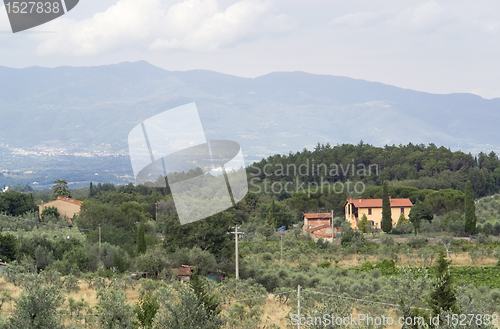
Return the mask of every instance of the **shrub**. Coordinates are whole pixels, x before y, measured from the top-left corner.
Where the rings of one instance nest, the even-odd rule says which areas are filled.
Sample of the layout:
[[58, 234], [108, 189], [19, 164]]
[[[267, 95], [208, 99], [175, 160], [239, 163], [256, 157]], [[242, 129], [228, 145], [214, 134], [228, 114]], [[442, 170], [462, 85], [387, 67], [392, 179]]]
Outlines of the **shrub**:
[[465, 221], [463, 220], [458, 220], [454, 221], [451, 221], [449, 225], [448, 226], [448, 232], [453, 233], [455, 237], [456, 236], [464, 236], [465, 228]]
[[74, 275], [70, 274], [64, 278], [64, 288], [69, 292], [75, 292], [80, 290], [78, 279]]
[[324, 249], [328, 248], [328, 246], [329, 242], [325, 241], [323, 238], [319, 238], [316, 243], [317, 247], [317, 249]]
[[393, 260], [385, 259], [385, 258], [381, 261], [376, 263], [375, 268], [379, 269], [383, 276], [384, 275], [395, 275], [398, 273], [397, 269], [395, 265], [395, 261]]
[[331, 262], [330, 262], [326, 260], [323, 261], [318, 264], [318, 267], [325, 268], [330, 268], [331, 266]]
[[271, 261], [273, 258], [271, 253], [270, 252], [266, 252], [262, 254], [262, 259], [265, 261]]
[[354, 244], [356, 247], [361, 247], [364, 243], [364, 239], [363, 235], [359, 232], [353, 230], [350, 228], [344, 232], [341, 237], [341, 244], [344, 245]]
[[370, 261], [366, 261], [359, 267], [360, 271], [372, 271], [373, 269], [373, 265]]
[[201, 301], [194, 291], [184, 286], [179, 286], [174, 292], [165, 288], [161, 289], [158, 294], [159, 295], [160, 307], [153, 321], [152, 328], [157, 329], [169, 328], [184, 329], [214, 329], [219, 327], [223, 321], [218, 315], [210, 314], [206, 309]]
[[395, 246], [394, 245], [395, 243], [393, 238], [389, 236], [386, 236], [381, 239], [382, 246], [383, 245], [389, 247]]
[[412, 248], [418, 249], [422, 247], [427, 243], [427, 239], [423, 238], [412, 238], [409, 243]]
[[412, 224], [408, 221], [401, 221], [397, 226], [393, 228], [392, 233], [395, 234], [408, 234], [413, 232], [414, 228]]
[[108, 289], [102, 289], [97, 292], [98, 302], [96, 307], [98, 310], [98, 318], [102, 329], [122, 329], [135, 328], [134, 321], [133, 322], [134, 315], [132, 306], [126, 303], [126, 297], [123, 291]]
[[308, 259], [302, 258], [301, 258], [299, 262], [299, 269], [303, 271], [309, 271], [311, 266], [311, 265]]
[[489, 242], [489, 241], [488, 237], [484, 234], [483, 233], [479, 233], [477, 238], [477, 242], [481, 244], [485, 244]]

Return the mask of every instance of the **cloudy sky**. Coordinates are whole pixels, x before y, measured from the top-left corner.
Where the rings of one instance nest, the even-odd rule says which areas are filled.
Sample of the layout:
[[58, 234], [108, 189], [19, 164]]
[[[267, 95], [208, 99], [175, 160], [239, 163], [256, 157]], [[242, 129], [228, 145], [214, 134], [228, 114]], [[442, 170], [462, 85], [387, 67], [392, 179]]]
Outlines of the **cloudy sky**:
[[12, 67], [45, 66], [52, 67], [64, 65], [79, 66], [110, 64], [126, 61], [146, 60], [153, 64], [168, 70], [207, 69], [240, 76], [254, 77], [275, 71], [303, 71], [312, 73], [345, 76], [384, 83], [417, 90], [437, 93], [472, 92], [487, 98], [500, 97], [500, 1], [486, 0], [469, 1], [465, 0], [423, 1], [395, 0], [244, 0], [240, 1], [216, 0], [80, 0], [80, 4], [64, 16], [26, 32], [11, 34], [5, 8], [0, 7], [0, 65]]

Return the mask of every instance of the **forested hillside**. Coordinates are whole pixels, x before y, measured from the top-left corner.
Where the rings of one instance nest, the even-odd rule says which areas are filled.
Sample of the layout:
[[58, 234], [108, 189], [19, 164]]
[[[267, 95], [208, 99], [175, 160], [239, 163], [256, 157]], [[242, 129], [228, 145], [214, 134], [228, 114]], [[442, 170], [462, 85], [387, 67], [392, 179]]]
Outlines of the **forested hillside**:
[[[12, 327], [27, 314], [46, 311], [21, 303], [15, 305], [13, 294], [23, 291], [20, 300], [43, 296], [56, 296], [56, 302], [47, 297], [46, 302], [54, 305], [49, 314], [84, 313], [88, 315], [63, 320], [46, 316], [60, 325], [68, 321], [76, 328], [109, 327], [109, 313], [128, 320], [127, 327], [136, 328], [139, 321], [149, 321], [153, 328], [198, 316], [207, 328], [263, 328], [273, 323], [279, 327], [286, 326], [294, 309], [297, 285], [319, 292], [397, 305], [387, 310], [382, 304], [368, 308], [356, 302], [304, 297], [304, 314], [314, 315], [316, 307], [326, 300], [346, 310], [355, 308], [377, 313], [404, 314], [408, 296], [415, 307], [423, 309], [437, 305], [424, 297], [433, 293], [436, 277], [445, 272], [444, 247], [451, 253], [453, 275], [456, 279], [457, 307], [464, 313], [493, 314], [500, 297], [497, 263], [500, 259], [500, 197], [496, 194], [500, 187], [500, 162], [494, 152], [475, 156], [432, 145], [416, 145], [376, 147], [361, 143], [357, 145], [318, 145], [315, 150], [272, 156], [248, 167], [249, 193], [235, 207], [194, 223], [180, 226], [170, 189], [134, 185], [92, 184], [87, 188], [67, 189], [64, 179], [56, 181], [53, 190], [35, 191], [27, 187], [15, 186], [0, 196], [0, 258], [8, 262], [0, 283], [9, 288], [2, 298], [4, 310], [14, 314], [1, 320]], [[371, 229], [355, 231], [344, 221], [343, 204], [348, 198], [383, 198], [383, 181], [388, 182], [388, 193], [393, 197], [409, 198], [422, 210], [410, 214], [410, 219], [419, 216], [419, 226], [403, 218], [389, 233]], [[315, 241], [301, 230], [301, 213], [334, 210], [334, 224], [341, 227], [341, 235], [333, 242], [320, 239]], [[49, 208], [39, 216], [36, 205], [62, 195], [83, 201], [81, 213], [70, 220]], [[199, 276], [188, 289], [176, 283], [176, 269], [183, 265], [194, 266]], [[234, 236], [230, 234], [236, 225], [244, 233], [239, 248], [240, 280], [235, 280], [235, 251]], [[467, 200], [472, 200], [475, 193], [475, 234], [467, 239]], [[250, 303], [220, 304], [244, 298], [265, 297], [270, 293], [285, 294], [274, 302], [264, 299]], [[269, 320], [268, 303], [280, 309], [281, 320]], [[392, 283], [398, 279], [402, 286], [421, 287], [407, 296]], [[213, 273], [228, 277], [221, 283], [207, 282], [203, 277]], [[80, 288], [86, 291], [82, 301], [71, 299]], [[145, 275], [156, 280], [131, 281], [131, 271], [135, 277]], [[362, 182], [360, 191], [338, 188]], [[173, 313], [162, 313], [163, 305], [173, 305]], [[210, 301], [206, 308], [199, 308], [205, 297]], [[466, 185], [474, 187], [467, 193]], [[132, 291], [137, 286], [141, 294]]]

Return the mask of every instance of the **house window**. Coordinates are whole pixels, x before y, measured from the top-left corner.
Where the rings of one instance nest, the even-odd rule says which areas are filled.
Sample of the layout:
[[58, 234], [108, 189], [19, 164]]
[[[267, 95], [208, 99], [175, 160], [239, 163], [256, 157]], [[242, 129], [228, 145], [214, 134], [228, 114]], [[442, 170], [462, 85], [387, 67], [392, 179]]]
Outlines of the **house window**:
[[370, 208], [368, 208], [368, 215], [372, 215], [372, 209]]
[[404, 208], [401, 208], [401, 214], [404, 214]]

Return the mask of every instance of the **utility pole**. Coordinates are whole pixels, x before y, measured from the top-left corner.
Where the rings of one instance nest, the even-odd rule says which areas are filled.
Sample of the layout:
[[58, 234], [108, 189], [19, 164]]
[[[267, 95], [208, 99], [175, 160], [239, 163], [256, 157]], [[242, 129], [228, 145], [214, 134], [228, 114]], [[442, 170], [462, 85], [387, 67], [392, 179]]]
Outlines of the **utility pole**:
[[297, 328], [300, 329], [301, 327], [301, 321], [300, 308], [301, 310], [300, 301], [300, 295], [301, 287], [302, 286], [298, 285], [298, 324]]
[[238, 245], [238, 241], [239, 235], [244, 235], [244, 233], [242, 232], [238, 232], [238, 226], [234, 227], [231, 227], [235, 229], [235, 230], [236, 231], [227, 233], [228, 234], [235, 234], [235, 263], [236, 279], [239, 279], [239, 262]]
[[283, 231], [281, 226], [279, 230], [280, 231], [281, 243], [281, 263], [283, 263]]
[[332, 208], [331, 215], [331, 219], [332, 235], [332, 242], [331, 240], [332, 244], [333, 244], [335, 240], [335, 233], [334, 222], [334, 218], [333, 216], [334, 212]]
[[157, 205], [158, 207], [158, 202], [159, 201], [155, 202], [155, 221], [158, 222], [157, 219], [158, 209]]

